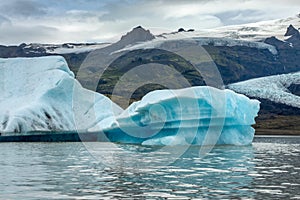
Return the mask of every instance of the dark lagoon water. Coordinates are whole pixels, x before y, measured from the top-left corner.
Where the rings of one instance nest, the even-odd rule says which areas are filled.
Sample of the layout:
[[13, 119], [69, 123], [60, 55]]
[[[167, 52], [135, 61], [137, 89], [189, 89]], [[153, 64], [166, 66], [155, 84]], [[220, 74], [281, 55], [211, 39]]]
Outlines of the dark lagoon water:
[[0, 143], [0, 199], [7, 199], [300, 199], [300, 137], [260, 137], [255, 139], [253, 145], [247, 146], [217, 146], [204, 156], [199, 155], [201, 148], [196, 146], [190, 147], [172, 147], [166, 148], [131, 145], [113, 145], [106, 143]]

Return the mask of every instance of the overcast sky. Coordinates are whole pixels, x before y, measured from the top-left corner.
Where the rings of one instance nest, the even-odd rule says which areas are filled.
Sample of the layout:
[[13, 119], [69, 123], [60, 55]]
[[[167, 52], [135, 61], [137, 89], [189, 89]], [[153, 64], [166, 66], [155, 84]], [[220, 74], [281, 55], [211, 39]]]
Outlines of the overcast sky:
[[284, 18], [295, 15], [300, 12], [300, 0], [193, 0], [184, 0], [180, 1], [172, 0], [70, 0], [10, 0], [8, 1], [0, 1], [0, 44], [19, 44], [23, 42], [29, 43], [33, 42], [48, 43], [81, 42], [102, 42], [120, 37], [120, 34], [124, 33], [139, 25], [152, 30], [174, 31], [181, 27], [188, 29], [191, 28], [198, 30], [205, 28], [210, 28], [228, 25], [239, 24], [274, 19]]

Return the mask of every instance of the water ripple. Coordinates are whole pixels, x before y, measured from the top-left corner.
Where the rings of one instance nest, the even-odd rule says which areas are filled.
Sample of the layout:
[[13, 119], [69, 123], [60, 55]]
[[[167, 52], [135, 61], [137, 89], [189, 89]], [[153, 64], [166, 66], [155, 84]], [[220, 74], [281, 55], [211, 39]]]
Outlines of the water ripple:
[[[300, 199], [300, 159], [300, 142], [291, 144], [287, 142], [273, 143], [269, 142], [256, 142], [251, 146], [244, 147], [228, 146], [218, 146], [204, 158], [199, 158], [199, 147], [192, 147], [172, 165], [163, 165], [164, 161], [173, 155], [168, 152], [159, 152], [155, 155], [155, 147], [146, 147], [130, 145], [126, 146], [126, 150], [133, 152], [130, 157], [124, 157], [124, 152], [102, 148], [101, 152], [108, 152], [103, 162], [91, 155], [81, 143], [1, 143], [0, 148], [0, 163], [1, 167], [0, 176], [0, 199], [139, 199], [204, 199], [208, 198], [219, 199]], [[115, 165], [106, 165], [107, 161], [115, 163]], [[141, 161], [145, 165], [138, 165]], [[177, 147], [173, 147], [175, 152]], [[149, 165], [154, 163], [158, 165]]]

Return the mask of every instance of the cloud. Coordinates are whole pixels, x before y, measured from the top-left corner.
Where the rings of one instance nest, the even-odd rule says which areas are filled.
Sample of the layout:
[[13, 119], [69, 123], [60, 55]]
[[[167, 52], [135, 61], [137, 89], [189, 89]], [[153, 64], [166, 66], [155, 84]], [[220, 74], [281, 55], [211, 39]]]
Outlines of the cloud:
[[13, 0], [6, 2], [0, 7], [1, 13], [4, 13], [5, 15], [12, 16], [29, 17], [33, 17], [37, 16], [44, 15], [47, 13], [47, 10], [45, 6], [39, 2], [32, 0]]
[[281, 1], [279, 0], [267, 0], [263, 1], [257, 0], [229, 0], [225, 1], [217, 0], [167, 0], [163, 1], [155, 0], [151, 1], [143, 0], [137, 1], [122, 1], [111, 3], [108, 2], [103, 8], [106, 13], [99, 18], [103, 22], [109, 21], [113, 23], [117, 23], [123, 20], [133, 20], [137, 18], [142, 19], [150, 19], [159, 26], [161, 25], [170, 24], [170, 28], [175, 28], [173, 26], [174, 22], [178, 22], [177, 27], [192, 23], [194, 26], [196, 20], [203, 18], [215, 19], [215, 22], [207, 21], [207, 23], [200, 21], [196, 27], [193, 28], [200, 29], [204, 27], [208, 28], [213, 26], [228, 25], [246, 23], [279, 18], [283, 18], [299, 12], [300, 1], [294, 0]]
[[22, 42], [37, 42], [50, 43], [73, 42], [100, 41], [106, 41], [108, 38], [125, 33], [138, 25], [157, 30], [172, 31], [176, 30], [181, 27], [186, 28], [200, 29], [217, 27], [227, 25], [246, 23], [279, 18], [285, 18], [292, 15], [296, 15], [299, 11], [300, 1], [296, 0], [288, 0], [284, 1], [278, 0], [229, 0], [225, 1], [217, 0], [123, 0], [65, 0], [61, 1], [53, 0], [13, 0], [9, 1], [0, 1], [0, 23], [1, 27], [0, 32], [0, 44], [16, 44]]
[[257, 10], [250, 9], [248, 10], [230, 11], [218, 13], [216, 15], [220, 20], [221, 18], [222, 23], [228, 25], [232, 25], [245, 23], [249, 23], [259, 21], [261, 20], [263, 14], [262, 12]]
[[0, 42], [4, 44], [19, 44], [25, 42], [43, 42], [47, 41], [44, 39], [49, 38], [49, 41], [54, 41], [57, 39], [54, 39], [57, 34], [60, 34], [58, 30], [56, 28], [44, 26], [15, 26], [10, 24], [6, 24], [1, 26], [1, 38]]
[[0, 16], [0, 25], [5, 24], [11, 24], [11, 21], [7, 18], [1, 15]]

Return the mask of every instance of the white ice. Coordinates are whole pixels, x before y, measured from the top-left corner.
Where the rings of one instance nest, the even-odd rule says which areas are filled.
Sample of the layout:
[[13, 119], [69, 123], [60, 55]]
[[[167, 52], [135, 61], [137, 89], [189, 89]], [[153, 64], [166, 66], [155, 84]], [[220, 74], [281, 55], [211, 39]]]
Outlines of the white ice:
[[274, 102], [283, 104], [295, 107], [300, 108], [300, 97], [293, 94], [287, 89], [291, 84], [300, 84], [300, 72], [296, 72], [298, 73], [293, 73], [277, 75], [259, 78], [252, 79], [232, 84], [227, 87], [239, 93], [256, 98], [267, 99]]
[[94, 127], [105, 119], [113, 116], [113, 110], [120, 113], [122, 109], [112, 102], [105, 96], [82, 88], [78, 81], [74, 78], [74, 74], [70, 71], [64, 58], [59, 56], [48, 56], [50, 57], [28, 58], [0, 59], [0, 89], [1, 93], [0, 100], [0, 132], [15, 133], [34, 131], [73, 131], [77, 129], [86, 130]]

